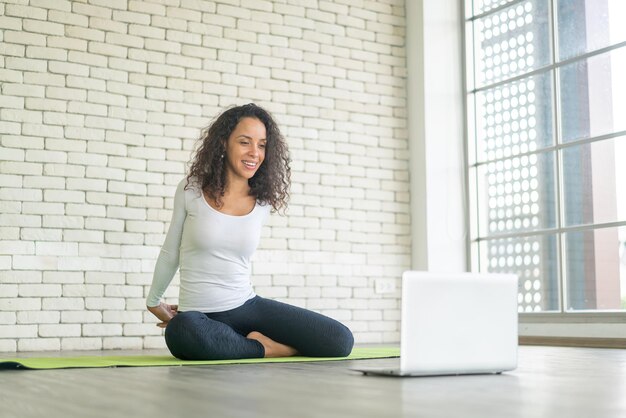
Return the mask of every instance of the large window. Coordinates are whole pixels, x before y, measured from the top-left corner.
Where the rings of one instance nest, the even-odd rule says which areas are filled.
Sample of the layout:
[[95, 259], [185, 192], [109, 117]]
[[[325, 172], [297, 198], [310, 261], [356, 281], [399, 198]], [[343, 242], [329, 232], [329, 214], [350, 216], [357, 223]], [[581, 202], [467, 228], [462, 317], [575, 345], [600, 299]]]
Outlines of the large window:
[[626, 311], [626, 0], [466, 0], [466, 58], [468, 97], [468, 166], [472, 267], [481, 271], [517, 273], [520, 279], [518, 299], [520, 312], [577, 313], [592, 311]]

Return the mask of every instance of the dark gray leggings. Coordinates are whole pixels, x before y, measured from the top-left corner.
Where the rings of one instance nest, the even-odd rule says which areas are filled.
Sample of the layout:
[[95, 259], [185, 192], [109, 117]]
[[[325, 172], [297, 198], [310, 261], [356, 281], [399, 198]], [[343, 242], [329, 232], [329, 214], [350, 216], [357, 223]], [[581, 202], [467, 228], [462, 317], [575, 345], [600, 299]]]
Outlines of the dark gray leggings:
[[258, 341], [246, 338], [250, 332], [257, 331], [278, 342], [295, 348], [300, 355], [314, 357], [341, 357], [349, 355], [353, 346], [353, 335], [347, 327], [335, 320], [315, 312], [276, 301], [256, 296], [239, 307], [228, 311], [212, 313], [203, 313], [195, 311], [180, 312], [168, 323], [165, 333], [166, 344], [173, 356], [185, 360], [209, 360], [255, 358], [264, 357], [264, 347]]

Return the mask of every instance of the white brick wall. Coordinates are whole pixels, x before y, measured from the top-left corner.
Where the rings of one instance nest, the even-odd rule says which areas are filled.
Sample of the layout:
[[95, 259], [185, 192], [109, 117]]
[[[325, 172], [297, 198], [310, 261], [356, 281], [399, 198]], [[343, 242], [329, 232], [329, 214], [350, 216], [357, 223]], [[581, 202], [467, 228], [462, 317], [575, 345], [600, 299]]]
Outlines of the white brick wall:
[[[397, 280], [410, 263], [409, 187], [405, 100], [404, 0], [269, 1], [247, 0], [192, 0], [96, 1], [4, 0], [0, 5], [0, 325], [0, 351], [117, 349], [164, 347], [160, 331], [144, 305], [154, 263], [169, 222], [175, 186], [182, 176], [199, 132], [224, 106], [254, 101], [275, 113], [292, 151], [293, 187], [288, 217], [271, 216], [253, 265], [257, 293], [323, 312], [351, 326], [358, 342], [394, 342], [399, 340], [399, 293], [379, 295], [373, 290], [377, 278]], [[178, 291], [175, 279], [166, 296], [174, 303]]]

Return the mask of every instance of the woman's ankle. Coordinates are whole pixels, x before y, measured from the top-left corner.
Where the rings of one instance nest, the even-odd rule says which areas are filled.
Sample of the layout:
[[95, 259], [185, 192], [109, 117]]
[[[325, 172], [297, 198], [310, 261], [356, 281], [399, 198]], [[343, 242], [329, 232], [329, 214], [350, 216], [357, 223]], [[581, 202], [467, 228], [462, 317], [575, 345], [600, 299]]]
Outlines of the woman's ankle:
[[257, 331], [253, 331], [247, 335], [247, 338], [255, 340], [259, 342], [263, 345], [265, 352], [265, 356], [263, 356], [267, 358], [284, 357], [289, 357], [298, 354], [296, 349], [287, 345], [279, 343], [264, 335]]

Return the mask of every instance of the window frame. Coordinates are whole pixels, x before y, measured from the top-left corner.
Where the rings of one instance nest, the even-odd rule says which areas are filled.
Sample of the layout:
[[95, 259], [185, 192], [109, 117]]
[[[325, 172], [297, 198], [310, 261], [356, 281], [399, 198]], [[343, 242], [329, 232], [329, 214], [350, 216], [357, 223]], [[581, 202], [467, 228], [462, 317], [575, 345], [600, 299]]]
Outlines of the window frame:
[[[556, 238], [558, 267], [557, 278], [559, 293], [559, 311], [520, 312], [520, 324], [556, 324], [558, 333], [558, 324], [580, 324], [581, 328], [586, 324], [626, 324], [626, 311], [566, 310], [564, 302], [566, 285], [563, 234], [574, 231], [626, 226], [626, 220], [614, 222], [596, 223], [572, 226], [563, 226], [564, 218], [562, 181], [563, 171], [561, 154], [563, 149], [626, 136], [626, 130], [567, 142], [560, 141], [561, 137], [560, 126], [559, 68], [620, 48], [626, 48], [626, 41], [618, 43], [558, 61], [558, 47], [557, 18], [555, 10], [557, 0], [548, 0], [548, 30], [551, 62], [528, 72], [477, 87], [475, 83], [474, 29], [473, 22], [479, 19], [515, 5], [526, 0], [514, 0], [473, 16], [473, 0], [462, 0], [461, 28], [462, 72], [464, 95], [463, 100], [464, 114], [465, 186], [467, 208], [465, 221], [469, 231], [466, 252], [470, 271], [480, 271], [480, 259], [477, 249], [481, 241], [510, 237], [532, 236], [554, 234]], [[529, 77], [551, 72], [553, 86], [552, 95], [553, 105], [551, 114], [555, 139], [550, 147], [541, 148], [540, 152], [553, 152], [555, 160], [557, 225], [553, 228], [498, 234], [490, 234], [488, 239], [480, 236], [478, 229], [478, 185], [473, 181], [471, 173], [481, 165], [491, 162], [512, 158], [512, 156], [487, 161], [479, 161], [476, 157], [476, 103], [470, 103], [476, 98], [476, 93]], [[514, 155], [518, 157], [525, 155], [536, 154], [538, 150]], [[618, 332], [615, 337], [620, 337]]]

